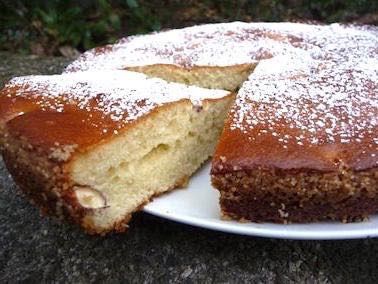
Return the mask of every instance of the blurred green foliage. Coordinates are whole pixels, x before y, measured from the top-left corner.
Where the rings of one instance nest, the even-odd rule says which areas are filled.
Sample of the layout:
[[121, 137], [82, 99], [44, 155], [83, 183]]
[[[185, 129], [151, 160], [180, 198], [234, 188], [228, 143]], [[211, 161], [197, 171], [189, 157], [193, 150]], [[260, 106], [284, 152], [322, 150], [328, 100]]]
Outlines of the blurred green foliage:
[[0, 0], [0, 49], [31, 53], [55, 55], [63, 53], [61, 47], [68, 47], [82, 51], [109, 42], [114, 42], [117, 38], [131, 34], [142, 33], [168, 28], [181, 27], [199, 23], [232, 21], [236, 20], [251, 21], [284, 21], [293, 20], [300, 21], [313, 20], [323, 22], [343, 22], [356, 21], [361, 23], [378, 24], [378, 1], [364, 0], [274, 0], [270, 1], [244, 0], [233, 1], [229, 0], [218, 1], [212, 0], [197, 1], [191, 0], [186, 1], [174, 0], [153, 1], [133, 0], [83, 0], [79, 1], [61, 0]]
[[136, 28], [130, 31], [133, 33], [143, 32], [155, 29], [159, 29], [158, 21], [150, 16], [144, 19], [148, 12], [144, 7], [139, 7], [137, 0], [118, 1], [116, 4], [106, 0], [84, 1], [78, 5], [76, 1], [53, 0], [49, 1], [37, 1], [4, 1], [0, 2], [0, 49], [17, 50], [26, 52], [33, 51], [49, 54], [53, 54], [57, 53], [58, 48], [62, 46], [71, 46], [83, 50], [88, 49], [96, 45], [115, 41], [122, 29], [121, 20], [127, 18]]

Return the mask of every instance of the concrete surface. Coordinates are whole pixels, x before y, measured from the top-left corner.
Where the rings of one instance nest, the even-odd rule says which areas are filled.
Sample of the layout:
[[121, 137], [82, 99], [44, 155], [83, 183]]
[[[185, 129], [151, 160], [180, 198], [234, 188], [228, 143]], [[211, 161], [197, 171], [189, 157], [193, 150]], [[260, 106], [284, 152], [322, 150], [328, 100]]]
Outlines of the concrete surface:
[[[267, 239], [233, 235], [201, 229], [164, 220], [141, 213], [136, 214], [127, 233], [109, 235], [105, 237], [88, 236], [75, 227], [46, 218], [41, 218], [37, 210], [17, 194], [17, 189], [0, 159], [0, 283], [28, 282], [62, 282], [77, 283], [100, 282], [147, 283], [174, 283], [178, 282], [193, 283], [287, 283], [378, 283], [378, 239], [334, 241], [296, 241]], [[62, 58], [42, 58], [0, 53], [0, 84], [12, 76], [31, 74], [43, 74], [60, 72], [69, 61]]]

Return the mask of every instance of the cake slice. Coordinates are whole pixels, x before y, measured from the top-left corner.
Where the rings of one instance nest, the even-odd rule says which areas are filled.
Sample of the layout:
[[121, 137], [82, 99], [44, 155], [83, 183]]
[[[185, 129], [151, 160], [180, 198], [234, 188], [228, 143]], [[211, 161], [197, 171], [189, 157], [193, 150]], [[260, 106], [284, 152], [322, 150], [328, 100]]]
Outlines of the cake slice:
[[300, 58], [287, 60], [278, 58], [261, 62], [239, 92], [227, 120], [212, 162], [212, 183], [220, 192], [220, 204], [223, 215], [227, 218], [260, 222], [307, 222], [331, 219], [346, 221], [359, 220], [378, 212], [378, 81], [377, 60], [372, 58], [352, 65], [348, 63], [339, 65], [328, 62], [304, 61]]
[[168, 82], [160, 79], [151, 79], [142, 74], [126, 71], [97, 71], [48, 76], [29, 76], [12, 79], [0, 93], [0, 124], [1, 150], [6, 164], [15, 181], [27, 196], [46, 213], [69, 219], [79, 224], [88, 232], [101, 234], [112, 230], [121, 231], [125, 229], [132, 213], [140, 209], [153, 197], [174, 188], [185, 186], [189, 178], [212, 153], [222, 128], [227, 110], [234, 96], [229, 92], [220, 90], [210, 90]]

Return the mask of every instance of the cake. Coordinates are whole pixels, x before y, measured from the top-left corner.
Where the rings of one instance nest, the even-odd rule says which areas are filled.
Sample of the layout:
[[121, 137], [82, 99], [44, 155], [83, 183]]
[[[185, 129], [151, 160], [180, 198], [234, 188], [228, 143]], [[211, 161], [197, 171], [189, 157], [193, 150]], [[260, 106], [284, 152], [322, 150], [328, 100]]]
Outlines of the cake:
[[185, 184], [190, 175], [209, 157], [217, 144], [211, 172], [213, 185], [219, 190], [222, 214], [228, 218], [261, 222], [303, 222], [327, 219], [354, 220], [378, 212], [377, 103], [378, 27], [334, 24], [330, 25], [313, 25], [297, 23], [235, 23], [211, 24], [124, 38], [113, 44], [87, 51], [67, 67], [62, 75], [21, 77], [9, 82], [0, 94], [0, 143], [6, 164], [21, 189], [47, 213], [65, 217], [78, 223], [89, 232], [98, 233], [124, 229], [132, 213], [139, 209], [154, 196]]
[[[242, 86], [230, 113], [212, 163], [212, 183], [221, 193], [220, 202], [223, 216], [238, 220], [285, 222], [303, 222], [327, 219], [352, 220], [378, 212], [377, 181], [377, 99], [376, 78], [378, 62], [378, 27], [334, 24], [330, 25], [311, 25], [299, 23], [235, 23], [203, 25], [122, 39], [118, 43], [86, 52], [76, 61], [67, 67], [66, 72], [78, 70], [127, 69], [172, 81], [212, 88], [226, 89], [235, 91]], [[254, 103], [260, 103], [256, 98], [263, 100], [262, 107], [272, 115], [278, 115], [295, 101], [297, 108], [306, 107], [306, 111], [298, 108], [291, 111], [301, 112], [304, 117], [289, 113], [279, 116], [285, 123], [272, 126], [268, 115], [257, 120]], [[287, 141], [288, 134], [300, 140], [283, 145], [279, 140]], [[330, 125], [315, 120], [311, 115], [324, 116]], [[331, 114], [326, 113], [332, 105], [334, 99], [339, 103]], [[336, 109], [344, 104], [349, 108], [340, 113]], [[305, 123], [308, 119], [317, 124], [315, 128]], [[275, 127], [289, 127], [287, 134], [283, 128], [280, 133]], [[353, 154], [354, 161], [342, 158]], [[321, 111], [315, 108], [324, 105], [325, 109]], [[341, 127], [343, 132], [336, 132], [337, 127]], [[348, 179], [338, 177], [344, 173]], [[352, 130], [359, 126], [358, 133]], [[276, 82], [281, 84], [279, 91]], [[265, 91], [263, 98], [258, 96]], [[293, 124], [284, 125], [290, 120]]]
[[138, 210], [153, 197], [176, 187], [185, 186], [190, 175], [212, 154], [233, 96], [229, 91], [213, 90], [167, 82], [160, 79], [148, 78], [143, 74], [127, 71], [107, 71], [103, 72], [80, 72], [60, 75], [19, 77], [11, 80], [0, 93], [0, 123], [2, 154], [7, 167], [22, 191], [47, 214], [69, 219], [81, 225], [87, 232], [102, 234], [112, 230], [121, 231], [125, 229], [132, 213]]

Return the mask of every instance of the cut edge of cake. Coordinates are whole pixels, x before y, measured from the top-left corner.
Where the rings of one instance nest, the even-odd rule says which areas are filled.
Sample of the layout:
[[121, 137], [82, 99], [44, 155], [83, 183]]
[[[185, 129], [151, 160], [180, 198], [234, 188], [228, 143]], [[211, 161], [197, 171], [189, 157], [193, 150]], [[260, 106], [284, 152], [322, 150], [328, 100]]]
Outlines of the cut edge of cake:
[[128, 67], [125, 69], [131, 71], [140, 72], [150, 77], [155, 77], [163, 79], [170, 82], [176, 82], [211, 89], [221, 89], [231, 91], [237, 90], [248, 78], [253, 71], [257, 64], [256, 62], [247, 64], [242, 64], [230, 66], [220, 66], [216, 67], [208, 66], [194, 66], [190, 69], [168, 64], [157, 64], [144, 66]]

